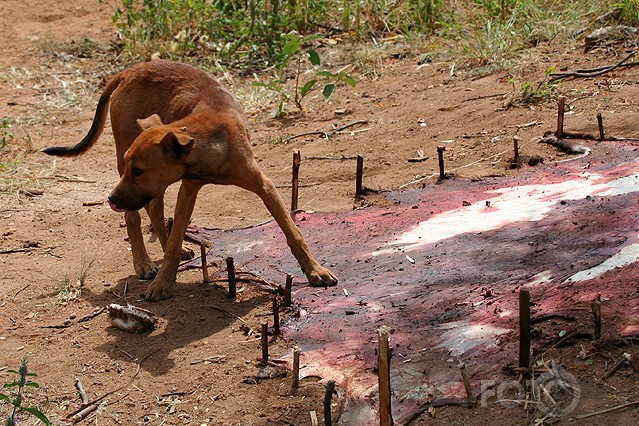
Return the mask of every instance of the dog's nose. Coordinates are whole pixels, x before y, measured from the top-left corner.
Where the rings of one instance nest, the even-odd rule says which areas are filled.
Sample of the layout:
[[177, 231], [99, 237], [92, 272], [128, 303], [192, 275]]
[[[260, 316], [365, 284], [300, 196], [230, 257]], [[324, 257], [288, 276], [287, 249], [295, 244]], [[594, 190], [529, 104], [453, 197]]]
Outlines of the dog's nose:
[[121, 213], [127, 211], [127, 209], [119, 207], [117, 203], [117, 202], [114, 201], [110, 195], [107, 199], [109, 203], [109, 205], [113, 211]]

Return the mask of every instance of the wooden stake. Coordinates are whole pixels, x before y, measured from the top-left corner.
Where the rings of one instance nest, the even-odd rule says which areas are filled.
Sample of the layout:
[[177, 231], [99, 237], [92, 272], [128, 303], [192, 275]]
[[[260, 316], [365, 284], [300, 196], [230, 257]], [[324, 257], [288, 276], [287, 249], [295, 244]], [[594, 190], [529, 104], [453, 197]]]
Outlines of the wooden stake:
[[605, 136], [603, 124], [603, 120], [602, 115], [601, 113], [597, 113], [597, 117], [599, 132], [600, 140], [604, 140]]
[[474, 403], [475, 399], [474, 394], [473, 396], [472, 388], [470, 384], [466, 370], [466, 367], [464, 363], [459, 363], [458, 366], [459, 367], [463, 382], [468, 400]]
[[167, 220], [167, 237], [170, 236], [173, 227], [174, 219], [171, 217], [170, 216]]
[[300, 349], [295, 346], [293, 354], [293, 375], [292, 390], [292, 394], [295, 395], [299, 387], [300, 373], [299, 375], [300, 353]]
[[521, 166], [520, 165], [519, 145], [519, 140], [520, 140], [519, 136], [514, 135], [516, 136], [513, 136], [514, 154], [514, 161], [517, 166]]
[[299, 183], [299, 172], [301, 161], [301, 155], [299, 150], [294, 150], [293, 155], [292, 178], [292, 186], [291, 207], [291, 211], [295, 211], [298, 210], [298, 205]]
[[277, 297], [278, 296], [274, 296], [272, 306], [273, 306], [274, 328], [274, 334], [279, 336], [280, 332], [280, 326], [279, 307], [279, 303]]
[[391, 357], [389, 345], [389, 331], [388, 327], [383, 326], [378, 329], [379, 344], [378, 353], [378, 370], [379, 392], [379, 402], [380, 424], [382, 426], [390, 426], [394, 424], [393, 422], [391, 410], [391, 397], [390, 374], [390, 359]]
[[525, 288], [521, 288], [519, 294], [519, 313], [520, 337], [519, 360], [519, 367], [528, 369], [530, 366], [530, 350], [531, 346], [530, 327], [530, 296], [529, 289]]
[[565, 106], [565, 102], [566, 98], [561, 96], [558, 100], [558, 108], [557, 125], [557, 129], [555, 135], [558, 139], [562, 139], [563, 137], [564, 120]]
[[266, 364], [267, 363], [269, 358], [268, 337], [268, 324], [266, 323], [262, 323], [261, 330], [261, 334], [262, 356], [262, 360], [261, 358], [262, 363]]
[[361, 155], [357, 155], [356, 179], [356, 190], [355, 194], [356, 198], [360, 198], [362, 194], [363, 188], [363, 165], [364, 157]]
[[236, 296], [236, 290], [237, 292], [236, 283], [235, 270], [234, 265], [234, 261], [232, 257], [227, 257], [226, 260], [228, 277], [229, 291], [229, 297], [235, 300]]
[[439, 167], [439, 176], [440, 180], [441, 180], [445, 179], [444, 158], [443, 154], [445, 150], [445, 146], [438, 146], [437, 148]]
[[594, 318], [594, 336], [595, 340], [600, 339], [601, 335], [601, 323], [602, 325], [601, 318], [601, 295], [597, 295], [595, 299], [592, 302], [591, 306]]
[[335, 386], [335, 380], [330, 380], [328, 381], [324, 399], [324, 422], [325, 426], [332, 426], [332, 414], [331, 410], [332, 396], [334, 392]]
[[289, 274], [287, 274], [286, 279], [286, 281], [284, 293], [284, 306], [289, 308], [292, 304], [292, 286], [293, 276]]
[[210, 282], [210, 279], [208, 271], [207, 256], [207, 248], [205, 244], [203, 243], [202, 242], [200, 246], [201, 254], [202, 272], [203, 274], [203, 282], [206, 283]]

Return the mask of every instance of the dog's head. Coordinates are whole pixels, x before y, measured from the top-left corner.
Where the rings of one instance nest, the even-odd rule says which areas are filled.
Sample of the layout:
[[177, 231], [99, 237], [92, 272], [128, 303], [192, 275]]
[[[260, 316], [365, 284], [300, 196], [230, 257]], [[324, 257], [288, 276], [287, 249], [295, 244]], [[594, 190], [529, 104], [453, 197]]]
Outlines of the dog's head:
[[137, 121], [143, 131], [135, 140], [129, 149], [125, 152], [121, 166], [121, 176], [120, 181], [108, 197], [109, 203], [112, 209], [119, 212], [139, 210], [154, 198], [162, 194], [169, 185], [180, 180], [184, 175], [187, 169], [185, 159], [189, 154], [194, 143], [194, 139], [186, 133], [186, 129], [163, 124], [158, 116], [154, 114], [150, 117]]

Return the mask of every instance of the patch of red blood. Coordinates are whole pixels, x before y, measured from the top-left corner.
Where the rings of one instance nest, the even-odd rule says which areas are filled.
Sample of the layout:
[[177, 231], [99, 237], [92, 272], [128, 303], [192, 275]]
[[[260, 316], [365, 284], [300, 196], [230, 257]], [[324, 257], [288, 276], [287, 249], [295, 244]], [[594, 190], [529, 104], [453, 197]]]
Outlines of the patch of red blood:
[[[349, 397], [341, 418], [354, 424], [375, 424], [377, 327], [384, 325], [391, 328], [393, 416], [401, 424], [439, 397], [466, 397], [456, 362], [464, 362], [475, 391], [479, 390], [481, 380], [500, 380], [502, 367], [518, 363], [518, 290], [525, 285], [530, 286], [533, 319], [557, 314], [584, 324], [591, 324], [590, 302], [599, 294], [604, 298], [603, 310], [625, 313], [606, 318], [604, 335], [639, 334], [639, 299], [637, 258], [590, 279], [573, 282], [568, 278], [612, 259], [623, 249], [639, 244], [638, 233], [639, 164], [632, 146], [614, 147], [605, 162], [588, 157], [574, 161], [528, 168], [515, 178], [453, 179], [421, 189], [391, 193], [392, 207], [364, 209], [341, 213], [297, 214], [296, 221], [318, 261], [330, 267], [340, 280], [336, 288], [312, 288], [299, 278], [293, 300], [303, 309], [301, 317], [289, 320], [283, 331], [287, 339], [302, 350], [302, 374], [336, 380]], [[273, 222], [256, 227], [233, 231], [212, 230], [192, 227], [190, 231], [213, 242], [223, 257], [232, 256], [239, 267], [272, 282], [283, 283], [287, 272], [302, 276], [279, 228]], [[463, 216], [458, 233], [433, 242], [419, 243], [419, 228], [431, 232], [429, 225]], [[531, 220], [507, 221], [509, 215], [518, 217], [543, 204], [544, 214]], [[476, 229], [497, 214], [506, 219], [497, 228], [466, 232], [465, 228]], [[500, 194], [529, 187], [534, 189], [505, 200]], [[403, 246], [398, 242], [410, 235], [414, 242]], [[559, 330], [548, 329], [544, 335], [554, 337]], [[476, 220], [467, 212], [474, 207]]]

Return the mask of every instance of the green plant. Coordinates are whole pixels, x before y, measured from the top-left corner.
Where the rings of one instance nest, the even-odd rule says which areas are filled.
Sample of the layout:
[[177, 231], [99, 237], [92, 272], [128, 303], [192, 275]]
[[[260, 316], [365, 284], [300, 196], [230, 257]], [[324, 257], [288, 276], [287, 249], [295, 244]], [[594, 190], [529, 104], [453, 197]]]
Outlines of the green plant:
[[542, 80], [535, 86], [532, 82], [527, 81], [522, 84], [520, 89], [510, 102], [511, 105], [526, 105], [539, 104], [553, 99], [556, 95], [558, 82], [553, 82], [549, 81], [550, 74], [554, 71], [554, 67], [550, 67], [547, 71], [543, 80]]
[[60, 291], [58, 293], [58, 300], [63, 303], [66, 303], [80, 298], [86, 280], [93, 265], [93, 261], [86, 262], [84, 259], [82, 262], [80, 273], [74, 281], [67, 277], [63, 281]]
[[619, 20], [629, 25], [639, 25], [639, 0], [623, 0], [615, 3], [613, 7], [619, 14]]
[[12, 370], [8, 370], [9, 373], [14, 373], [19, 376], [18, 380], [4, 385], [3, 388], [6, 389], [17, 388], [14, 398], [1, 392], [0, 395], [0, 400], [10, 404], [12, 407], [5, 423], [6, 426], [12, 426], [17, 425], [17, 416], [19, 412], [26, 412], [37, 418], [41, 422], [46, 425], [51, 424], [47, 417], [39, 410], [33, 407], [26, 407], [22, 405], [24, 401], [24, 392], [25, 388], [39, 388], [38, 384], [27, 379], [31, 377], [36, 377], [36, 373], [28, 373], [27, 362], [23, 357], [18, 371]]
[[[338, 83], [346, 83], [353, 87], [357, 84], [353, 77], [343, 71], [334, 72], [320, 69], [321, 61], [319, 53], [313, 48], [304, 48], [304, 44], [321, 37], [316, 35], [303, 37], [291, 32], [286, 37], [287, 41], [282, 50], [276, 57], [275, 75], [269, 82], [254, 81], [254, 85], [277, 93], [279, 98], [278, 107], [278, 117], [286, 114], [284, 106], [291, 99], [299, 111], [303, 111], [302, 101], [313, 89], [321, 77], [327, 81], [322, 90], [322, 95], [325, 101], [329, 100], [335, 91]], [[294, 62], [294, 68], [295, 80], [293, 94], [288, 94], [286, 87], [286, 79], [285, 74], [292, 58]], [[300, 81], [303, 74], [302, 67], [305, 57], [309, 61], [311, 68], [311, 78], [305, 81]]]
[[8, 143], [14, 139], [14, 135], [11, 130], [11, 126], [9, 118], [5, 116], [1, 119], [0, 124], [0, 154], [2, 154]]

